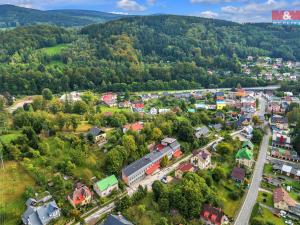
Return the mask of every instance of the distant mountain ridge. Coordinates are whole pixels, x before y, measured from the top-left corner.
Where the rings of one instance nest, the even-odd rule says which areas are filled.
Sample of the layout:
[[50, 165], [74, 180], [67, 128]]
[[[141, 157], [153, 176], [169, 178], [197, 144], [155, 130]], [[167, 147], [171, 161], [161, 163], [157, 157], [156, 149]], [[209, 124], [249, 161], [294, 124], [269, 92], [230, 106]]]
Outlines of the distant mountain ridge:
[[116, 14], [97, 11], [89, 10], [75, 10], [69, 9], [55, 10], [51, 10], [45, 11], [34, 9], [20, 7], [12, 5], [0, 5], [0, 28], [11, 28], [21, 26], [31, 25], [38, 24], [48, 24], [67, 27], [72, 27], [89, 25], [95, 23], [103, 23], [109, 21], [114, 20], [125, 17], [127, 16], [125, 15]]

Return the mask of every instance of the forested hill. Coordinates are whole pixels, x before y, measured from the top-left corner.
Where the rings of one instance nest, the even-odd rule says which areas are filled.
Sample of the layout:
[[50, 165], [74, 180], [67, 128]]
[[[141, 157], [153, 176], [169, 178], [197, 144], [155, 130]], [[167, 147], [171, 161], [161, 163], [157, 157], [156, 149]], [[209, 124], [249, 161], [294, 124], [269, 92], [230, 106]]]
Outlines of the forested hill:
[[111, 40], [113, 35], [128, 35], [133, 42], [133, 47], [141, 52], [143, 56], [147, 56], [171, 61], [182, 60], [194, 60], [201, 64], [208, 60], [222, 61], [222, 55], [232, 57], [234, 53], [239, 57], [244, 58], [250, 55], [268, 55], [272, 57], [280, 57], [293, 60], [300, 59], [300, 28], [287, 26], [283, 27], [269, 24], [240, 24], [219, 20], [208, 19], [196, 17], [163, 15], [159, 16], [151, 16], [128, 18], [104, 24], [93, 25], [83, 28], [83, 33], [87, 34], [92, 38], [96, 38], [99, 46]]
[[83, 26], [95, 23], [99, 23], [121, 18], [125, 16], [121, 15], [118, 15], [110, 13], [86, 10], [56, 10], [44, 11], [14, 6], [12, 5], [0, 5], [0, 28], [9, 28], [37, 24], [49, 24], [67, 27], [78, 26]]
[[[239, 83], [243, 86], [267, 85], [266, 81], [260, 78], [254, 79], [241, 75], [241, 63], [248, 55], [261, 56], [281, 57], [285, 59], [300, 60], [300, 27], [288, 27], [274, 26], [270, 24], [239, 24], [231, 22], [193, 17], [165, 15], [157, 16], [130, 17], [108, 22], [104, 24], [91, 25], [84, 28], [79, 32], [75, 30], [43, 25], [24, 27], [0, 32], [0, 94], [7, 91], [13, 94], [40, 94], [43, 88], [48, 87], [55, 93], [76, 90], [92, 89], [103, 91], [127, 91], [181, 89], [204, 87], [234, 87]], [[208, 70], [215, 71], [208, 75]]]

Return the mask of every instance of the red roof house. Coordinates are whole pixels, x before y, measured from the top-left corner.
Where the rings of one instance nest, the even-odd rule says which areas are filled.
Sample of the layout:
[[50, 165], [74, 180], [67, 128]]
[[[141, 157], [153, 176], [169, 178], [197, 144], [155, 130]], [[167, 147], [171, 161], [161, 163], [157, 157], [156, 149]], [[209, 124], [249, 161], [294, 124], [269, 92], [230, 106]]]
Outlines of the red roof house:
[[74, 192], [68, 196], [68, 199], [72, 206], [75, 208], [78, 206], [81, 206], [89, 204], [92, 198], [92, 193], [87, 186], [81, 183], [76, 183], [74, 187]]
[[134, 103], [132, 107], [132, 110], [135, 112], [144, 112], [144, 103], [140, 102], [142, 103]]
[[117, 100], [116, 102], [117, 98], [117, 94], [110, 92], [107, 93], [103, 95], [102, 95], [101, 99], [106, 105], [111, 106], [116, 106]]
[[200, 218], [201, 218], [206, 221], [210, 223], [210, 224], [219, 225], [227, 224], [228, 223], [228, 219], [220, 208], [216, 208], [210, 205], [206, 204], [205, 204], [200, 214]]
[[136, 132], [140, 132], [143, 128], [144, 127], [142, 122], [135, 122], [137, 123], [128, 124], [124, 125], [123, 128], [123, 133], [125, 133], [129, 130], [136, 131]]
[[177, 170], [175, 172], [175, 177], [179, 179], [182, 179], [183, 173], [188, 172], [193, 172], [194, 170], [194, 168], [192, 164], [187, 162], [184, 163], [178, 166]]

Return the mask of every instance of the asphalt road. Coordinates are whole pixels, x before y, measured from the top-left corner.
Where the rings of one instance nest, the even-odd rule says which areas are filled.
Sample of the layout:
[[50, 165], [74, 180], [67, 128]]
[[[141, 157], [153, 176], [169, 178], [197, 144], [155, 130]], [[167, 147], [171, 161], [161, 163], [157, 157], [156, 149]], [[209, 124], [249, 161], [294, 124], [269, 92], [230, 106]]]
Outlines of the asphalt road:
[[[154, 181], [159, 180], [160, 180], [165, 176], [176, 169], [179, 165], [181, 163], [185, 161], [187, 161], [192, 157], [192, 153], [191, 155], [186, 156], [170, 166], [158, 171], [157, 173], [151, 176], [147, 176], [146, 178], [130, 187], [127, 187], [127, 191], [129, 196], [130, 196], [137, 191], [139, 185], [141, 185], [148, 188], [148, 190], [151, 190], [151, 187]], [[100, 208], [95, 212], [90, 215], [84, 219], [86, 224], [92, 225], [96, 224], [96, 223], [101, 216], [112, 211], [115, 207], [115, 206], [114, 202], [104, 207]], [[220, 137], [201, 148], [203, 149], [207, 148], [218, 142], [222, 141], [223, 139], [224, 138]], [[237, 131], [230, 134], [233, 136], [238, 134], [242, 131]], [[75, 224], [79, 225], [79, 223]]]
[[[261, 144], [259, 153], [255, 166], [251, 183], [244, 202], [235, 221], [234, 225], [247, 225], [249, 221], [251, 214], [257, 198], [261, 180], [262, 178], [264, 165], [266, 160], [269, 143], [269, 139], [271, 135], [271, 133], [270, 129], [267, 129], [267, 133], [264, 137]], [[265, 102], [266, 101], [261, 98], [260, 99], [260, 113], [264, 113], [265, 106]], [[264, 125], [267, 125], [266, 121]]]

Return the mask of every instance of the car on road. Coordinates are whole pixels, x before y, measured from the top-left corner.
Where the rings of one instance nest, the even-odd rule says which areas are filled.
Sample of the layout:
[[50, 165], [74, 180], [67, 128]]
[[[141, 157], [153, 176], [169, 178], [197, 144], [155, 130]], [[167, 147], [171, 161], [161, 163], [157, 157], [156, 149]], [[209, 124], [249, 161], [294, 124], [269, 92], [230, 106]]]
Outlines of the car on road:
[[168, 183], [167, 178], [165, 175], [161, 180], [162, 183], [167, 184]]

